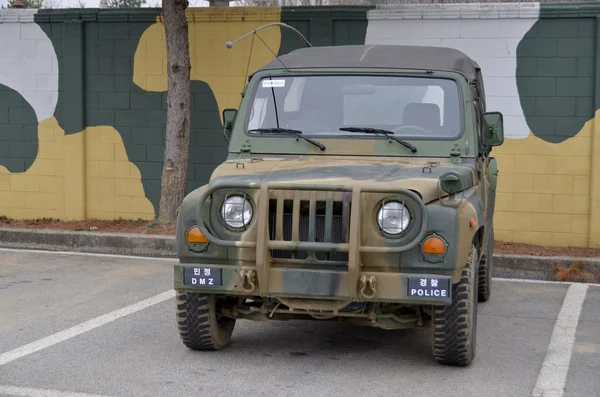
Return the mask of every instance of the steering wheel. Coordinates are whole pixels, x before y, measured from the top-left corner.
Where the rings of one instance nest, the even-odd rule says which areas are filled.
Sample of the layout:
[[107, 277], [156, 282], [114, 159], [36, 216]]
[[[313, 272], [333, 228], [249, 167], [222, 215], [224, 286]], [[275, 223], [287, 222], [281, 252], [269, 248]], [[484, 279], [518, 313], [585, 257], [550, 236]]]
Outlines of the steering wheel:
[[420, 126], [416, 125], [402, 125], [392, 129], [393, 132], [399, 132], [404, 129], [408, 128], [412, 128], [417, 129], [423, 132], [427, 133], [432, 132]]

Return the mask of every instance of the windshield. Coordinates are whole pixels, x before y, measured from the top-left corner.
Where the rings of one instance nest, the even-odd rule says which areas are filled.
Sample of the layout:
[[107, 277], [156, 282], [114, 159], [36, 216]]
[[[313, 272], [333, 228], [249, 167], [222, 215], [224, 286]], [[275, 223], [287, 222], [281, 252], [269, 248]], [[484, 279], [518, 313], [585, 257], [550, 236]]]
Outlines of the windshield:
[[461, 134], [461, 111], [457, 83], [451, 79], [426, 77], [370, 76], [346, 75], [322, 75], [320, 76], [298, 76], [268, 77], [261, 80], [255, 92], [246, 126], [246, 131], [267, 128], [282, 128], [300, 130], [305, 135], [325, 136], [362, 135], [360, 131], [344, 131], [339, 129], [345, 127], [368, 127], [389, 130], [399, 137], [420, 139], [435, 138], [439, 139], [456, 138]]

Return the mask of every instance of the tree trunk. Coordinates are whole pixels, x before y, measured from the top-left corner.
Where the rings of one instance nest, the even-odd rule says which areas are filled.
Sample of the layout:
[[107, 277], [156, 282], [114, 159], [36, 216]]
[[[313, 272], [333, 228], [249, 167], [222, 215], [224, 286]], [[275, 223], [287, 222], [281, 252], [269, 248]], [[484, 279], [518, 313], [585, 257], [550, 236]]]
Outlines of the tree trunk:
[[190, 64], [188, 34], [188, 26], [185, 11], [189, 4], [187, 0], [162, 0], [163, 15], [166, 39], [168, 87], [166, 125], [166, 141], [161, 186], [161, 192], [158, 222], [163, 223], [176, 223], [176, 210], [184, 197], [187, 178], [189, 151], [190, 123]]

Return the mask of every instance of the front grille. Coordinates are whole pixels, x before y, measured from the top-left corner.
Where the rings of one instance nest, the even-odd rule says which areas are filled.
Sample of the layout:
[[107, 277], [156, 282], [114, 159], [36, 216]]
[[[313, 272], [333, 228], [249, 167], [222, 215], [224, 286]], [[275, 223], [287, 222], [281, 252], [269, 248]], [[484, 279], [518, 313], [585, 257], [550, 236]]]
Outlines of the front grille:
[[[279, 194], [275, 193], [276, 198], [271, 198], [269, 205], [269, 234], [271, 240], [340, 243], [348, 243], [351, 202], [351, 193], [338, 192], [310, 192], [293, 192], [296, 197], [285, 199], [291, 195]], [[348, 252], [315, 252], [284, 250], [271, 250], [271, 256], [275, 259], [292, 259], [305, 260], [312, 254], [319, 261], [348, 262]], [[277, 225], [278, 210], [283, 212], [282, 221], [282, 231], [278, 234]], [[299, 217], [295, 239], [294, 238], [294, 215]], [[314, 227], [311, 222], [311, 214], [314, 221]]]

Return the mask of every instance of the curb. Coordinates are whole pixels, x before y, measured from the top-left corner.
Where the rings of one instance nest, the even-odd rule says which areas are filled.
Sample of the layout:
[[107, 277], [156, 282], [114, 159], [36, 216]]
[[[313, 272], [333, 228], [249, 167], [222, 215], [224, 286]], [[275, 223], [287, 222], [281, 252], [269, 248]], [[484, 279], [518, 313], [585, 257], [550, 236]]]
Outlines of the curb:
[[[71, 231], [7, 228], [0, 228], [0, 247], [5, 248], [57, 251], [66, 251], [88, 253], [115, 254], [133, 256], [146, 256], [176, 258], [176, 245], [174, 236], [118, 233], [78, 232]], [[600, 274], [600, 258], [585, 258], [558, 256], [538, 256], [507, 254], [494, 254], [494, 273], [505, 275], [528, 277], [534, 276], [552, 280], [554, 274], [553, 265], [558, 264], [566, 266], [579, 261], [584, 264], [584, 269], [593, 275]]]
[[175, 236], [117, 233], [78, 232], [47, 229], [49, 230], [39, 230], [12, 228], [0, 228], [0, 247], [10, 248], [58, 251], [91, 252], [95, 253], [143, 256], [176, 257]]
[[553, 280], [554, 272], [553, 266], [559, 264], [567, 267], [576, 262], [582, 262], [584, 270], [594, 275], [600, 274], [600, 258], [575, 257], [561, 256], [538, 256], [511, 254], [494, 254], [494, 261], [493, 268], [496, 273], [502, 273], [517, 276], [535, 276], [542, 277], [549, 280]]

